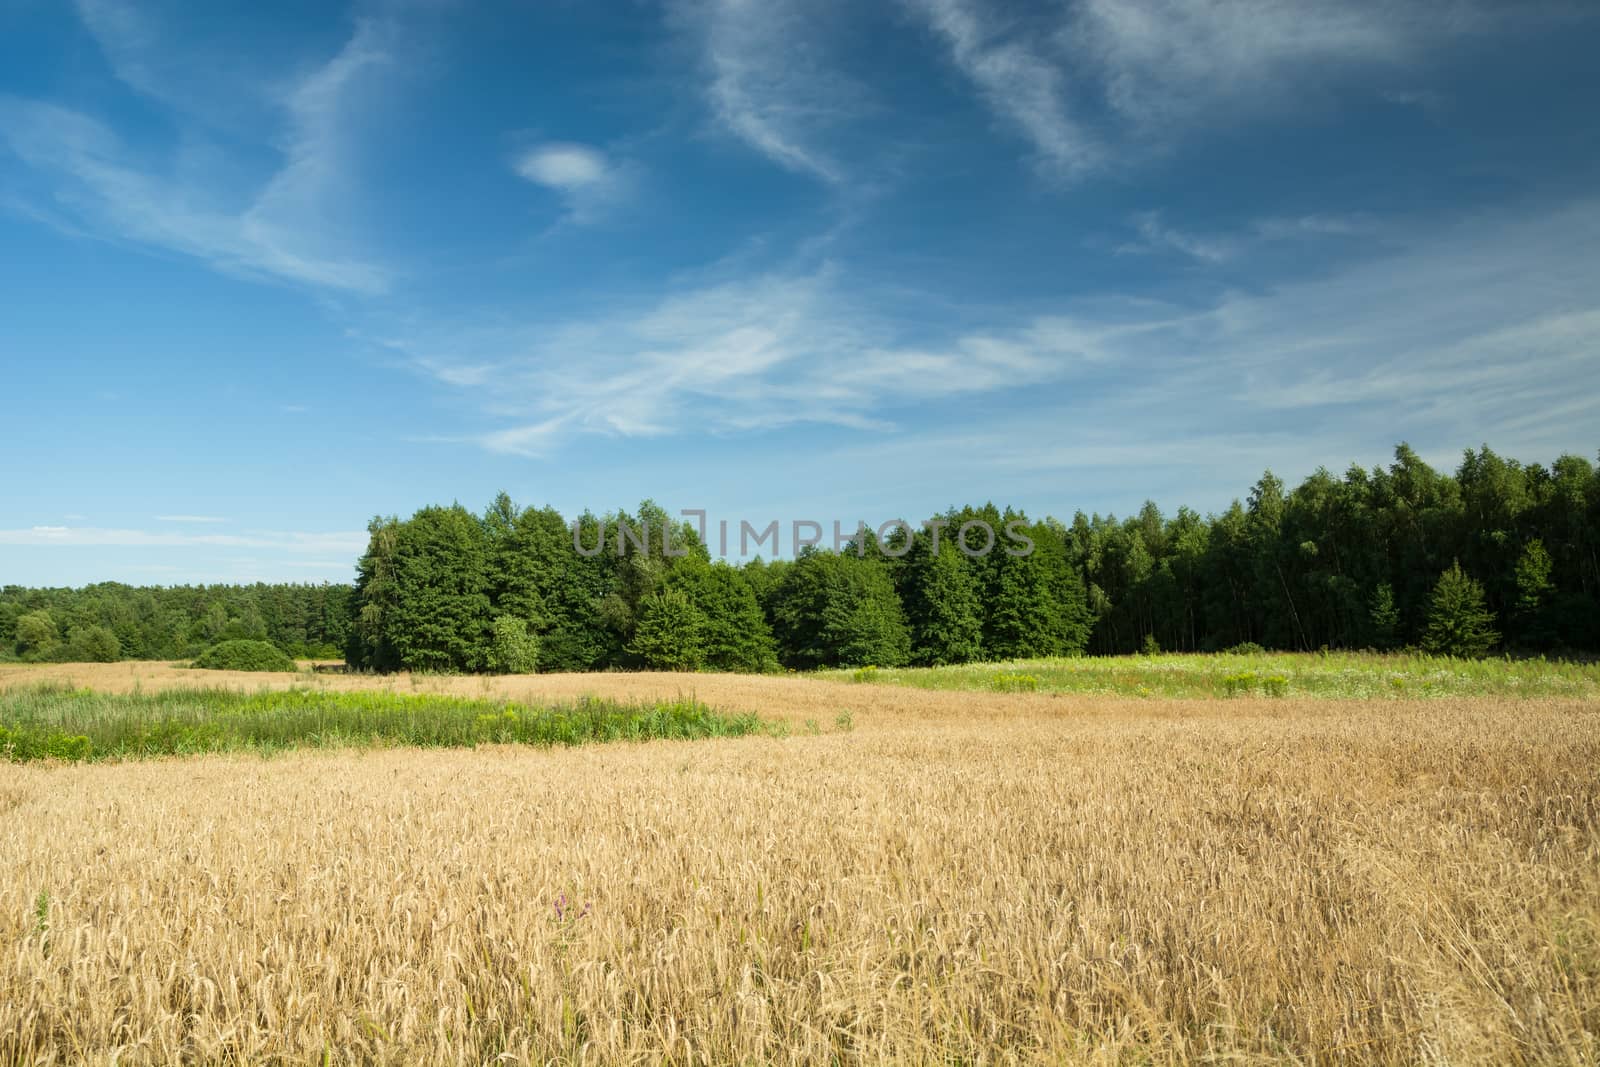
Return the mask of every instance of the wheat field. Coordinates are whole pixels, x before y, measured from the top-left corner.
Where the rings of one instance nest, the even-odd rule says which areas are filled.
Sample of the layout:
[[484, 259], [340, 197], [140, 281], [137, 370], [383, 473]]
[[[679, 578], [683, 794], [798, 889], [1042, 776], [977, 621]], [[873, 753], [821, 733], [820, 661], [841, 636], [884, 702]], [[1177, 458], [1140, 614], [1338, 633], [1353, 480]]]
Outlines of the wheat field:
[[[1593, 1063], [1600, 1059], [1600, 706], [1577, 700], [1149, 701], [923, 691], [816, 681], [658, 676], [495, 680], [494, 689], [646, 696], [677, 691], [796, 723], [793, 735], [541, 749], [318, 751], [67, 765], [0, 765], [0, 1063], [1418, 1063]], [[143, 687], [185, 674], [153, 664], [8, 671], [0, 686], [49, 670], [80, 684]], [[346, 678], [323, 684], [480, 690], [480, 680]]]

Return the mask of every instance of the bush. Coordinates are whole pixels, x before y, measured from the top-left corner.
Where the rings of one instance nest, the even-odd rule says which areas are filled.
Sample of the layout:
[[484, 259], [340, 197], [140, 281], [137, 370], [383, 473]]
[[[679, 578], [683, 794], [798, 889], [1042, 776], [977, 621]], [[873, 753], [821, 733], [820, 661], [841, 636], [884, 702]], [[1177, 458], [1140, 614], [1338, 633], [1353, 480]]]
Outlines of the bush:
[[1245, 671], [1224, 677], [1221, 681], [1221, 687], [1225, 695], [1232, 696], [1247, 694], [1254, 691], [1258, 683], [1258, 678], [1254, 671]]
[[293, 660], [278, 647], [266, 641], [250, 640], [232, 640], [222, 642], [206, 650], [194, 660], [192, 666], [203, 669], [262, 672], [279, 672], [294, 671], [296, 666]]
[[1248, 641], [1231, 646], [1223, 651], [1228, 654], [1239, 655], [1259, 655], [1264, 654], [1266, 650], [1258, 643]]
[[1036, 676], [1025, 674], [1019, 674], [999, 673], [994, 676], [990, 685], [991, 690], [998, 692], [1036, 692], [1039, 687], [1039, 680]]
[[493, 624], [492, 641], [488, 665], [491, 670], [509, 674], [533, 673], [537, 668], [539, 637], [535, 634], [530, 634], [525, 620], [511, 616], [499, 616]]

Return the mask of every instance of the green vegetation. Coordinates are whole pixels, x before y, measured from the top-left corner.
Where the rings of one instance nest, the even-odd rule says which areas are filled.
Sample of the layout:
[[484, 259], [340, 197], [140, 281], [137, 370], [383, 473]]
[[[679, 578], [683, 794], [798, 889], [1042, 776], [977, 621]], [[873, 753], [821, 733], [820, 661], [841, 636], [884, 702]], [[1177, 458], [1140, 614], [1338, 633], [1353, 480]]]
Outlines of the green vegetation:
[[[831, 549], [806, 548], [795, 560], [716, 562], [694, 528], [648, 500], [634, 513], [583, 514], [574, 526], [552, 508], [519, 508], [503, 493], [481, 516], [457, 505], [373, 520], [354, 586], [272, 586], [145, 589], [106, 584], [79, 590], [0, 589], [0, 659], [179, 658], [229, 638], [267, 640], [290, 654], [321, 656], [339, 648], [355, 669], [512, 672], [662, 669], [738, 671], [943, 665], [1092, 654], [1207, 652], [1230, 648], [1395, 650], [1412, 646], [1463, 657], [1505, 652], [1573, 656], [1600, 652], [1600, 473], [1588, 459], [1566, 454], [1547, 467], [1468, 449], [1454, 475], [1437, 472], [1403, 444], [1388, 467], [1352, 467], [1339, 477], [1321, 468], [1292, 490], [1269, 471], [1223, 513], [1204, 517], [1185, 507], [1168, 516], [1150, 502], [1129, 518], [1076, 513], [1069, 522], [986, 505], [951, 509], [915, 531], [886, 525], [883, 542], [869, 528]], [[966, 524], [1002, 533], [985, 553], [985, 534], [963, 541]]]
[[296, 670], [296, 663], [279, 648], [269, 642], [254, 640], [232, 640], [222, 642], [202, 652], [192, 663], [193, 667], [203, 669], [256, 672], [291, 672]]
[[1458, 657], [1481, 658], [1498, 643], [1500, 636], [1493, 628], [1493, 615], [1487, 610], [1482, 586], [1462, 572], [1458, 563], [1452, 563], [1452, 567], [1442, 575], [1433, 591], [1427, 628], [1422, 637], [1422, 648], [1431, 654]]
[[79, 589], [29, 589], [17, 586], [0, 587], [0, 657], [34, 661], [106, 662], [121, 659], [172, 660], [190, 658], [218, 642], [237, 639], [269, 641], [292, 656], [325, 659], [340, 657], [349, 631], [351, 588], [344, 585], [291, 585], [137, 587], [104, 582]]
[[1562, 696], [1600, 700], [1600, 664], [1529, 660], [1448, 658], [1414, 654], [1332, 653], [1222, 653], [1121, 657], [1072, 657], [1023, 660], [1002, 664], [971, 664], [937, 667], [821, 672], [821, 676], [862, 683], [890, 684], [929, 689], [1015, 691], [1193, 698], [1261, 696], [1298, 696], [1340, 698], [1478, 696]]
[[482, 743], [565, 745], [622, 740], [687, 739], [782, 731], [752, 714], [724, 714], [691, 699], [635, 705], [585, 697], [573, 703], [538, 707], [507, 702], [426, 695], [310, 690], [246, 693], [229, 690], [170, 690], [153, 694], [110, 694], [51, 687], [0, 692], [0, 758], [12, 760], [130, 758], [236, 750], [270, 752], [287, 749], [362, 746], [470, 747]]

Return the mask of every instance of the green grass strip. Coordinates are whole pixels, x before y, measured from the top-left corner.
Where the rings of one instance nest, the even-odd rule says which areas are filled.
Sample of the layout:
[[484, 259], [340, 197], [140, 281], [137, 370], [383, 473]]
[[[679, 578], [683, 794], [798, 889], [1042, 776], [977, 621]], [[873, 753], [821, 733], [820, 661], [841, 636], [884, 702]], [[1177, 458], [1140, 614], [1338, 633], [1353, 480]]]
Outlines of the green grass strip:
[[922, 668], [875, 668], [821, 672], [821, 676], [861, 683], [887, 684], [929, 689], [1002, 692], [1048, 692], [1180, 698], [1309, 697], [1353, 699], [1480, 696], [1491, 697], [1573, 697], [1600, 700], [1600, 664], [1530, 659], [1471, 660], [1402, 653], [1263, 653], [1236, 653], [1062, 657]]
[[692, 739], [781, 732], [781, 725], [764, 721], [754, 714], [726, 714], [689, 698], [649, 703], [626, 703], [590, 697], [546, 706], [444, 696], [298, 689], [249, 693], [222, 689], [177, 689], [145, 694], [113, 694], [49, 686], [0, 692], [0, 759], [15, 761], [51, 759], [72, 761], [146, 757], [246, 750], [266, 753], [291, 749], [366, 746], [471, 747], [487, 742], [551, 746], [627, 740]]

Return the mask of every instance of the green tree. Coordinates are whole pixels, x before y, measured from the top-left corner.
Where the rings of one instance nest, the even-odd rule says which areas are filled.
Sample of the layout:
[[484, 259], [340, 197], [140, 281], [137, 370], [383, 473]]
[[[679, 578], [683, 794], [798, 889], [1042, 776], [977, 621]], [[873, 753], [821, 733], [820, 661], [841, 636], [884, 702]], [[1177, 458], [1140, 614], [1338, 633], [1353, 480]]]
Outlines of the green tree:
[[458, 506], [424, 508], [395, 528], [392, 549], [392, 593], [380, 619], [378, 647], [391, 651], [391, 660], [372, 664], [379, 669], [442, 670], [471, 671], [487, 668], [491, 654], [491, 606], [488, 591], [488, 543], [482, 521]]
[[886, 568], [876, 555], [857, 556], [852, 550], [844, 553], [809, 550], [786, 569], [773, 597], [772, 611], [780, 658], [786, 664], [800, 669], [852, 665], [900, 666], [909, 661], [911, 648], [901, 603]]
[[369, 546], [357, 564], [357, 579], [354, 591], [348, 602], [350, 621], [345, 649], [346, 662], [353, 668], [386, 671], [397, 670], [401, 665], [399, 653], [390, 642], [389, 636], [393, 623], [392, 617], [399, 591], [395, 576], [396, 554], [400, 524], [397, 518], [377, 516], [368, 523]]
[[1526, 544], [1515, 565], [1515, 583], [1517, 592], [1514, 616], [1521, 642], [1529, 647], [1544, 648], [1552, 644], [1555, 636], [1547, 616], [1547, 606], [1555, 589], [1551, 577], [1553, 566], [1552, 560], [1541, 539], [1534, 538]]
[[1423, 638], [1423, 649], [1433, 654], [1482, 659], [1499, 640], [1500, 636], [1493, 628], [1493, 617], [1487, 609], [1482, 586], [1463, 572], [1457, 562], [1442, 574], [1433, 591], [1427, 625]]
[[492, 625], [492, 636], [487, 668], [498, 673], [519, 674], [533, 673], [537, 669], [539, 642], [537, 635], [529, 633], [527, 620], [513, 616], [503, 615], [496, 618]]
[[115, 662], [121, 658], [121, 647], [117, 637], [109, 628], [99, 625], [91, 624], [72, 629], [69, 633], [66, 648], [66, 658], [72, 662]]
[[1369, 624], [1374, 646], [1380, 649], [1391, 649], [1397, 644], [1398, 636], [1399, 616], [1392, 587], [1388, 582], [1380, 582], [1374, 590], [1369, 602]]
[[17, 617], [15, 629], [17, 653], [25, 658], [36, 660], [48, 659], [55, 651], [59, 642], [59, 630], [48, 610], [37, 610]]
[[1064, 652], [1060, 636], [1065, 627], [1062, 616], [1063, 606], [1054, 594], [1045, 559], [1037, 552], [1027, 556], [1003, 556], [998, 569], [998, 579], [993, 593], [984, 645], [988, 655], [997, 659], [1016, 659], [1055, 655]]
[[982, 658], [982, 605], [976, 574], [950, 538], [942, 538], [936, 553], [928, 536], [919, 535], [907, 556], [902, 576], [903, 600], [911, 637], [912, 661], [922, 665], [959, 664]]
[[720, 671], [764, 672], [777, 667], [775, 644], [770, 627], [745, 573], [722, 562], [710, 562], [701, 554], [694, 553], [676, 561], [667, 578], [668, 588], [680, 590], [704, 618], [702, 637], [705, 667]]
[[650, 669], [681, 671], [697, 671], [705, 661], [704, 635], [706, 627], [706, 617], [680, 589], [666, 588], [646, 596], [641, 602], [629, 651], [639, 657]]

